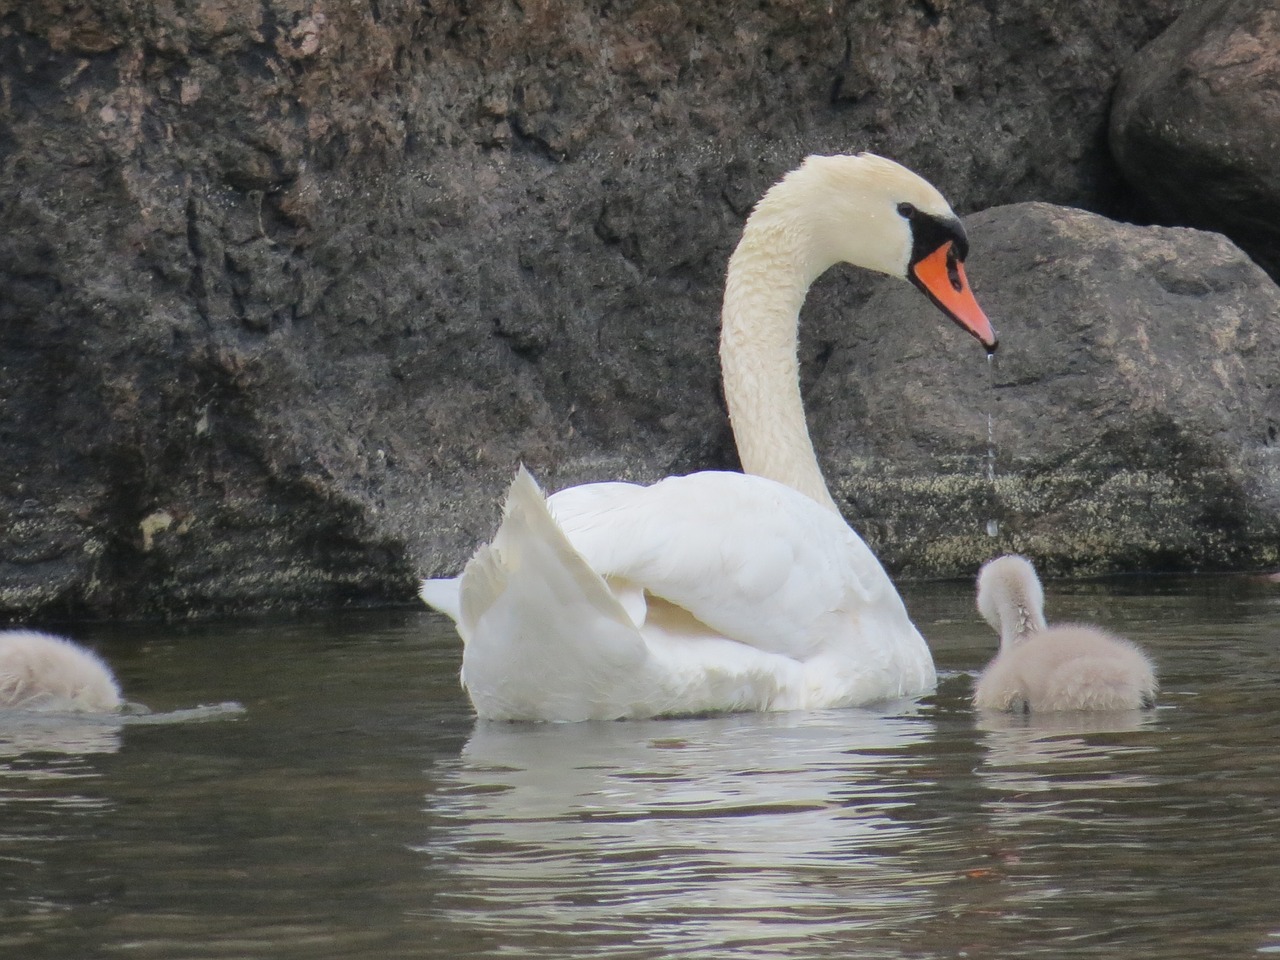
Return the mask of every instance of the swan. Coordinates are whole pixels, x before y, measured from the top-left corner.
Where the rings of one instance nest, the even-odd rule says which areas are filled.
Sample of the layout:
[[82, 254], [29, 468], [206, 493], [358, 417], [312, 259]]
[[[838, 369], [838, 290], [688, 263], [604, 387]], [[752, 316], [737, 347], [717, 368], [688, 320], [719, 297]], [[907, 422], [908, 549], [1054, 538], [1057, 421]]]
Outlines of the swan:
[[945, 199], [928, 182], [891, 160], [867, 154], [810, 157], [769, 190], [752, 212], [728, 266], [722, 310], [721, 363], [724, 392], [743, 473], [708, 471], [664, 479], [647, 487], [623, 482], [588, 483], [546, 496], [522, 466], [510, 487], [498, 532], [469, 561], [460, 577], [423, 580], [420, 598], [454, 620], [463, 642], [462, 682], [480, 719], [575, 721], [743, 711], [773, 711], [866, 705], [927, 694], [937, 682], [931, 654], [879, 560], [842, 518], [822, 477], [806, 425], [796, 351], [799, 310], [814, 279], [840, 261], [912, 281], [948, 316], [993, 352], [997, 337], [967, 283], [963, 263], [969, 247], [963, 228]]
[[1048, 628], [1043, 614], [1044, 592], [1031, 562], [1020, 555], [1005, 555], [983, 565], [977, 581], [977, 606], [980, 613], [1001, 637], [999, 652], [983, 671], [975, 687], [974, 705], [981, 709], [1029, 713], [1057, 711], [1124, 710], [1154, 707], [1157, 684], [1154, 668], [1148, 657], [1135, 644], [1089, 625], [1061, 625]]
[[109, 667], [94, 653], [65, 638], [31, 630], [19, 629], [0, 631], [0, 708], [71, 711], [101, 713], [114, 712], [122, 706], [121, 691]]

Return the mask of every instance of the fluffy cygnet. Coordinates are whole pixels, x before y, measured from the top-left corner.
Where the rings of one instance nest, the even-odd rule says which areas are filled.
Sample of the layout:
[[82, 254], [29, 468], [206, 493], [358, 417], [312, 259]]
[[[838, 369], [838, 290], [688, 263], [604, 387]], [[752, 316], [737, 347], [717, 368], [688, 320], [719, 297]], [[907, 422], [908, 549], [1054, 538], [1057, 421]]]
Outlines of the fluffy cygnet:
[[67, 639], [31, 630], [0, 630], [0, 707], [43, 710], [67, 710], [87, 712], [113, 712], [123, 705], [120, 690], [112, 671], [97, 655]]
[[1044, 592], [1032, 564], [1024, 557], [1008, 554], [985, 564], [977, 580], [977, 608], [984, 618], [1001, 636], [1000, 650], [978, 678], [973, 703], [980, 709], [1020, 712], [1127, 710], [1154, 707], [1157, 684], [1154, 668], [1148, 657], [1134, 643], [1086, 625], [1047, 626], [1043, 614]]

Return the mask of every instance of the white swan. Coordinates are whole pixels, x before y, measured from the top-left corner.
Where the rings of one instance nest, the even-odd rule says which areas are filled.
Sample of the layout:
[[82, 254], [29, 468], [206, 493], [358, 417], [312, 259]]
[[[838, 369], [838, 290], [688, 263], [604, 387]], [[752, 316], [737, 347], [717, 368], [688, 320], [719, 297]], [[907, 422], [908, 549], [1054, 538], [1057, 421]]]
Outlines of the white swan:
[[547, 500], [523, 467], [512, 485], [494, 542], [480, 548], [459, 578], [423, 581], [420, 597], [455, 620], [464, 643], [462, 679], [480, 718], [572, 721], [747, 710], [783, 710], [863, 705], [927, 693], [936, 683], [933, 658], [874, 554], [842, 519], [826, 487], [808, 434], [799, 386], [796, 346], [798, 315], [809, 285], [831, 265], [843, 261], [913, 281], [950, 317], [994, 351], [996, 335], [969, 290], [962, 264], [968, 245], [958, 218], [934, 187], [896, 163], [870, 154], [810, 158], [769, 191], [754, 210], [729, 264], [722, 314], [721, 361], [725, 395], [744, 473], [701, 472], [652, 484], [594, 483], [563, 490]]
[[120, 689], [110, 669], [97, 655], [65, 638], [30, 630], [0, 631], [0, 707], [39, 710], [59, 710], [104, 713], [116, 711], [122, 704]]
[[1044, 593], [1032, 563], [1019, 555], [1006, 555], [984, 564], [977, 581], [977, 606], [982, 615], [1001, 637], [999, 652], [983, 671], [975, 687], [974, 705], [982, 709], [1028, 713], [1091, 710], [1129, 710], [1154, 706], [1157, 683], [1154, 668], [1147, 656], [1129, 641], [1090, 626], [1074, 625], [1047, 626], [1043, 613]]

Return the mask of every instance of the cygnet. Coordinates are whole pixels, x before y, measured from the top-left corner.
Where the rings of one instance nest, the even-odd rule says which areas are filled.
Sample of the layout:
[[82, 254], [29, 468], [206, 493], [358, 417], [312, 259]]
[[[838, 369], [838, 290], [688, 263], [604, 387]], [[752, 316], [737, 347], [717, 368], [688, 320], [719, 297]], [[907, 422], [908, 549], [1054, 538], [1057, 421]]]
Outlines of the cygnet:
[[1026, 713], [1061, 711], [1113, 711], [1154, 707], [1157, 683], [1152, 661], [1133, 643], [1092, 626], [1071, 624], [1048, 627], [1043, 615], [1044, 593], [1032, 563], [1020, 555], [1006, 555], [984, 564], [977, 579], [977, 608], [984, 618], [1000, 635], [1000, 651], [984, 670], [975, 685], [974, 704], [980, 709]]
[[68, 639], [32, 630], [17, 629], [0, 631], [0, 707], [36, 710], [63, 710], [101, 713], [114, 712], [123, 705], [120, 688], [110, 668], [94, 653]]

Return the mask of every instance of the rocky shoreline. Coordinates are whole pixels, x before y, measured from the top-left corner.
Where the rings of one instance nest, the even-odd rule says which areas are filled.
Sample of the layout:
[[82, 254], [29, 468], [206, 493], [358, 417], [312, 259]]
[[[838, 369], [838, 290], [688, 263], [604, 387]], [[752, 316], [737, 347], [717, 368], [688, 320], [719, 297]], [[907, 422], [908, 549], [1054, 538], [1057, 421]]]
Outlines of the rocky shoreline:
[[[913, 290], [841, 270], [820, 281], [806, 310], [802, 347], [812, 427], [838, 502], [897, 576], [965, 576], [997, 551], [1033, 550], [1047, 573], [1252, 568], [1279, 562], [1280, 482], [1271, 463], [1280, 424], [1280, 294], [1272, 277], [1280, 244], [1247, 213], [1280, 202], [1272, 151], [1215, 135], [1233, 177], [1206, 168], [1195, 112], [1171, 127], [1156, 107], [1256, 115], [1279, 85], [1277, 15], [1261, 0], [1192, 6], [1176, 0], [917, 4], [792, 2], [686, 9], [664, 3], [441, 4], [212, 0], [150, 10], [114, 0], [70, 11], [57, 0], [0, 0], [0, 610], [5, 618], [187, 616], [411, 602], [417, 577], [454, 571], [495, 526], [502, 492], [520, 461], [547, 486], [737, 466], [716, 377], [716, 320], [724, 265], [752, 203], [806, 153], [872, 149], [917, 168], [969, 215], [971, 280], [1004, 339], [992, 390], [980, 348], [940, 322]], [[1160, 76], [1184, 83], [1200, 68], [1216, 101], [1159, 94]], [[987, 410], [992, 410], [998, 482], [986, 482]], [[1152, 138], [1171, 128], [1191, 159]], [[1119, 222], [1200, 225], [1217, 233]]]

